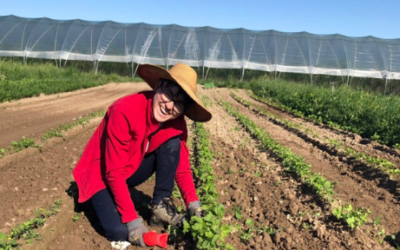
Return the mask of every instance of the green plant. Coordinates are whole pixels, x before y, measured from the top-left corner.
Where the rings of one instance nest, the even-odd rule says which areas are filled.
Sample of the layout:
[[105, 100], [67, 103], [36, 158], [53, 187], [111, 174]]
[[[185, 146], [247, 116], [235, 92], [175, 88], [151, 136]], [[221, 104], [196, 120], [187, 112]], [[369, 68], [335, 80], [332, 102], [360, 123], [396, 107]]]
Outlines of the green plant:
[[381, 219], [383, 218], [379, 217], [377, 219], [373, 220], [374, 225], [380, 225], [381, 223]]
[[260, 235], [265, 232], [266, 233], [270, 234], [268, 235], [273, 235], [280, 231], [280, 229], [276, 229], [271, 226], [266, 226], [262, 227], [253, 222], [251, 219], [246, 219], [245, 224], [246, 229], [240, 232], [239, 235], [240, 239], [245, 243], [249, 243], [247, 242], [255, 235]]
[[343, 207], [344, 206], [339, 206], [333, 210], [333, 215], [339, 220], [344, 220], [351, 229], [354, 229], [360, 226], [365, 224], [368, 220], [368, 216], [371, 212], [370, 210], [363, 208], [355, 209], [351, 204], [347, 204]]
[[4, 233], [1, 233], [0, 231], [0, 250], [9, 250], [13, 249], [19, 245], [15, 239], [13, 239]]
[[371, 139], [375, 141], [379, 141], [380, 137], [376, 132], [371, 136]]
[[43, 218], [37, 217], [35, 218], [27, 221], [22, 224], [18, 225], [17, 226], [17, 227], [11, 230], [10, 238], [17, 240], [21, 238], [31, 240], [36, 238], [40, 238], [40, 236], [35, 230], [40, 227], [44, 225], [45, 219]]
[[260, 177], [262, 174], [263, 173], [258, 171], [254, 173], [253, 176], [258, 177]]
[[335, 148], [340, 148], [342, 147], [342, 143], [334, 139], [328, 138], [330, 139], [327, 139], [331, 145], [332, 144]]
[[72, 217], [72, 221], [75, 222], [79, 221], [81, 218], [81, 214], [76, 212], [75, 212], [73, 216]]
[[[86, 64], [82, 62], [68, 62], [72, 66], [62, 67], [58, 67], [49, 61], [45, 61], [38, 59], [30, 63], [25, 63], [21, 60], [9, 59], [0, 59], [0, 80], [1, 84], [0, 93], [0, 102], [20, 99], [28, 97], [39, 96], [41, 93], [46, 94], [52, 94], [71, 91], [81, 89], [102, 85], [111, 82], [129, 82], [133, 80], [128, 77], [123, 77], [117, 74], [106, 74], [100, 71], [96, 74], [93, 72], [85, 72], [86, 70], [82, 69], [80, 65]], [[105, 62], [103, 65], [111, 65]], [[115, 62], [113, 66], [117, 65]]]
[[14, 141], [12, 142], [12, 146], [15, 152], [18, 152], [24, 149], [31, 147], [33, 147], [41, 149], [41, 146], [35, 143], [35, 140], [31, 138], [27, 138], [23, 137], [20, 141]]
[[[251, 97], [278, 108], [294, 113], [298, 113], [307, 118], [317, 122], [327, 124], [333, 127], [351, 131], [365, 138], [370, 138], [386, 145], [393, 146], [399, 142], [400, 127], [393, 124], [399, 124], [400, 120], [400, 97], [389, 95], [372, 94], [366, 91], [358, 91], [344, 85], [333, 92], [329, 89], [322, 87], [318, 87], [314, 85], [285, 82], [280, 80], [269, 80], [256, 83], [251, 85], [251, 91], [257, 95], [251, 95]], [[272, 99], [274, 103], [270, 103]]]
[[302, 228], [305, 229], [313, 228], [312, 227], [312, 225], [308, 223], [304, 222], [302, 224]]
[[213, 158], [213, 154], [210, 149], [210, 144], [208, 138], [208, 134], [203, 124], [199, 123], [194, 123], [193, 133], [195, 137], [191, 139], [193, 150], [197, 153], [191, 156], [191, 164], [194, 166], [193, 171], [195, 178], [195, 182], [198, 183], [197, 188], [203, 208], [205, 209], [205, 216], [201, 218], [195, 216], [191, 217], [190, 221], [184, 221], [184, 226], [183, 233], [190, 233], [195, 240], [196, 244], [196, 249], [234, 249], [230, 244], [225, 244], [224, 240], [226, 237], [232, 230], [231, 226], [222, 224], [222, 219], [225, 212], [223, 205], [218, 202], [219, 197], [216, 188], [213, 173], [213, 167], [212, 162]]
[[172, 193], [172, 197], [178, 198], [182, 198], [181, 194], [177, 186], [178, 185], [174, 185], [174, 188]]
[[241, 220], [243, 218], [242, 211], [242, 207], [239, 205], [235, 204], [233, 208], [233, 211], [236, 219]]
[[204, 83], [204, 89], [216, 88], [215, 87], [215, 86], [214, 82], [206, 82], [208, 83]]
[[384, 242], [385, 237], [386, 239], [386, 235], [387, 237], [385, 229], [381, 228], [383, 229], [379, 230], [377, 235], [379, 240], [380, 244], [383, 244]]
[[41, 140], [44, 141], [48, 140], [50, 138], [57, 137], [64, 138], [64, 135], [62, 133], [60, 128], [56, 129], [52, 129], [48, 130], [41, 136]]

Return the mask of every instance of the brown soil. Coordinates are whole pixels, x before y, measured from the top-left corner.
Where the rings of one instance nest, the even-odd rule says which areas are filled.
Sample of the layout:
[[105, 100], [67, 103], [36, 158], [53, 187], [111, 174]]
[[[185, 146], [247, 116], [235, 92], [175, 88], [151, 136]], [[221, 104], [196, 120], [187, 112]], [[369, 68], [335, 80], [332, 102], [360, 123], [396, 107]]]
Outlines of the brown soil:
[[[267, 119], [240, 104], [230, 97], [227, 89], [204, 90], [200, 88], [199, 92], [213, 114], [213, 119], [205, 125], [210, 134], [211, 149], [214, 153], [214, 174], [221, 202], [226, 208], [225, 223], [235, 226], [239, 225], [226, 241], [238, 249], [396, 249], [386, 242], [380, 243], [379, 230], [385, 229], [385, 235], [393, 235], [400, 230], [397, 220], [400, 214], [398, 181], [377, 174], [373, 174], [351, 162], [318, 145], [323, 144], [325, 138], [337, 140], [359, 152], [389, 160], [399, 166], [399, 157], [378, 148], [386, 148], [375, 143], [361, 144], [361, 138], [347, 133], [339, 133], [292, 116], [254, 101], [241, 90], [234, 93], [259, 106], [311, 130], [320, 137], [310, 141], [305, 136]], [[22, 241], [22, 249], [111, 249], [110, 244], [104, 237], [88, 204], [77, 205], [66, 191], [71, 189], [72, 171], [86, 144], [100, 120], [98, 117], [85, 127], [77, 127], [67, 132], [65, 139], [52, 139], [43, 144], [42, 152], [36, 149], [29, 149], [0, 159], [0, 232], [9, 232], [12, 227], [34, 217], [33, 210], [41, 208], [47, 209], [59, 198], [62, 202], [61, 210], [57, 215], [48, 219], [44, 227], [39, 230], [43, 237], [29, 246]], [[56, 95], [44, 96], [0, 104], [0, 147], [6, 147], [23, 136], [38, 139], [47, 130], [98, 110], [103, 110], [118, 97], [147, 88], [145, 84], [110, 84], [100, 87]], [[258, 141], [250, 136], [232, 116], [228, 115], [218, 103], [219, 98], [226, 101], [246, 115], [282, 145], [300, 155], [312, 166], [312, 170], [337, 183], [335, 187], [335, 197], [343, 202], [370, 209], [372, 219], [380, 219], [380, 224], [368, 223], [353, 232], [332, 217], [332, 208], [318, 199], [295, 177], [289, 174], [271, 154], [260, 146]], [[148, 220], [150, 210], [146, 204], [150, 200], [154, 180], [150, 180], [131, 192], [133, 199], [138, 201], [140, 215]], [[77, 212], [81, 218], [75, 222], [71, 218]], [[250, 227], [245, 224], [246, 219], [251, 219], [254, 226]]]

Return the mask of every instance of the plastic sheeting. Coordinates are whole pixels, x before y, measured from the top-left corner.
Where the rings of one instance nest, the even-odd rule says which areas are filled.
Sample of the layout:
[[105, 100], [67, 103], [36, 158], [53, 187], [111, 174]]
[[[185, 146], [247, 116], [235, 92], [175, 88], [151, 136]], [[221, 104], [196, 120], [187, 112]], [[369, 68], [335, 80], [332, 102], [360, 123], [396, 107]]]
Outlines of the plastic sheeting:
[[126, 24], [109, 21], [99, 22], [91, 22], [78, 19], [62, 21], [45, 18], [30, 19], [13, 16], [0, 16], [0, 56], [31, 58], [40, 58], [66, 60], [81, 60], [94, 61], [95, 65], [99, 62], [103, 61], [133, 63], [152, 63], [168, 67], [180, 61], [195, 67], [228, 68], [260, 70], [265, 71], [292, 72], [311, 74], [318, 74], [380, 78], [389, 79], [400, 79], [400, 39], [380, 39], [372, 36], [364, 37], [347, 37], [339, 34], [327, 35], [317, 35], [304, 32], [289, 33], [272, 30], [260, 31], [254, 31], [243, 29], [231, 29], [227, 30], [208, 27], [197, 27], [193, 28], [176, 25], [151, 25], [144, 23]]

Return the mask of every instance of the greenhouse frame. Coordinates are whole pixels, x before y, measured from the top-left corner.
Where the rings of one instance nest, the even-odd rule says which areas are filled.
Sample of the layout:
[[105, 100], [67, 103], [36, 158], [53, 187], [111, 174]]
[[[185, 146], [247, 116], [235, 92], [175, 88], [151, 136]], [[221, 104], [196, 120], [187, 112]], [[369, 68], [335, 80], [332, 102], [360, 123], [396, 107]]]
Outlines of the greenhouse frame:
[[361, 37], [349, 37], [338, 34], [326, 35], [319, 35], [302, 32], [289, 33], [272, 30], [254, 31], [241, 28], [237, 29], [219, 29], [211, 27], [187, 27], [176, 25], [152, 25], [144, 23], [125, 24], [111, 21], [95, 22], [80, 20], [55, 20], [47, 18], [24, 18], [11, 15], [9, 16], [0, 16], [0, 57], [22, 57], [24, 61], [28, 58], [58, 59], [60, 66], [69, 60], [93, 61], [96, 71], [99, 61], [131, 63], [133, 74], [138, 64], [149, 63], [161, 65], [167, 68], [181, 61], [192, 66], [203, 68], [203, 80], [205, 76], [206, 68], [229, 68], [242, 70], [242, 79], [246, 69], [274, 72], [288, 72], [309, 74], [311, 78], [316, 74], [332, 75], [346, 77], [363, 77], [385, 79], [400, 79], [400, 39], [381, 39], [373, 36]]

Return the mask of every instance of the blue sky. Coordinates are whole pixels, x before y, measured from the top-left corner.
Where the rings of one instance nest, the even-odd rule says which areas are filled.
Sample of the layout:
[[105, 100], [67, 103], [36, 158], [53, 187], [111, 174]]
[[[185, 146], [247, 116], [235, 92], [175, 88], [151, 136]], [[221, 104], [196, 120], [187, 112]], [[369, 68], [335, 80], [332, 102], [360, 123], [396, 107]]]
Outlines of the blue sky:
[[162, 1], [150, 0], [117, 0], [111, 1], [95, 0], [71, 0], [67, 1], [55, 0], [41, 0], [37, 1], [23, 0], [0, 0], [0, 16], [11, 15], [33, 18], [45, 17], [62, 20], [79, 19], [93, 21], [103, 21], [110, 20], [125, 23], [174, 24], [191, 27], [209, 26], [222, 29], [243, 28], [254, 30], [268, 30], [272, 29], [285, 32], [298, 32], [305, 31], [315, 34], [340, 34], [355, 37], [372, 35], [376, 37], [389, 39], [400, 38], [400, 0], [277, 0], [273, 1], [267, 0], [203, 0], [199, 1], [179, 0]]

